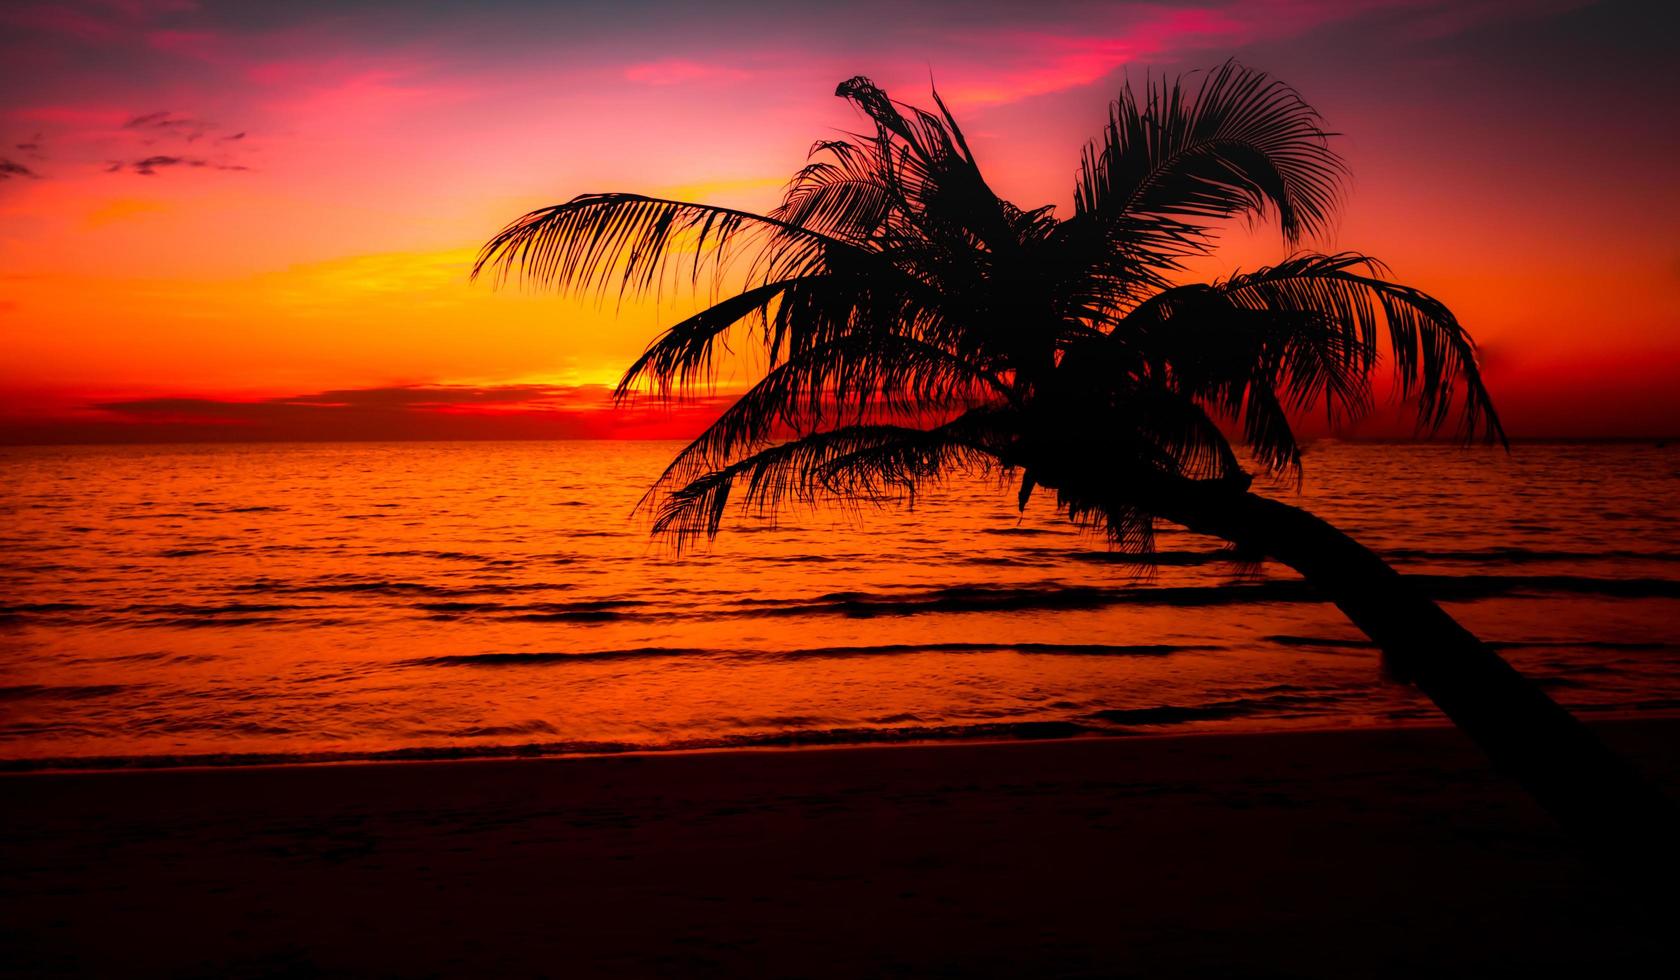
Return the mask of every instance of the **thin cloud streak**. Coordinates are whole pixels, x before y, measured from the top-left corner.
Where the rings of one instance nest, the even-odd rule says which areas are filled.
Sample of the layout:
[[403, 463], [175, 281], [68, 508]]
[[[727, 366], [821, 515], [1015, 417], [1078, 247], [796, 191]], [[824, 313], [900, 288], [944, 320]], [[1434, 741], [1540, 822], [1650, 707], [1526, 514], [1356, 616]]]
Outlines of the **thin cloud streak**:
[[8, 158], [0, 158], [0, 180], [8, 180], [16, 178], [23, 178], [40, 179], [40, 175], [25, 165]]
[[131, 162], [119, 161], [112, 161], [107, 164], [106, 171], [112, 173], [127, 169], [137, 174], [148, 176], [156, 175], [160, 169], [183, 167], [188, 168], [205, 168], [224, 171], [248, 171], [253, 169], [244, 165], [227, 163], [200, 158], [165, 155], [155, 155]]
[[137, 131], [148, 136], [181, 139], [188, 143], [196, 142], [220, 127], [215, 123], [199, 119], [177, 115], [167, 110], [160, 110], [133, 117], [123, 124], [122, 129]]
[[642, 401], [616, 407], [609, 387], [524, 384], [479, 386], [428, 384], [331, 390], [255, 399], [201, 396], [168, 396], [99, 401], [77, 411], [0, 417], [0, 444], [77, 443], [472, 440], [491, 439], [663, 439], [687, 437], [700, 430], [726, 408], [731, 398], [722, 394], [671, 405]]

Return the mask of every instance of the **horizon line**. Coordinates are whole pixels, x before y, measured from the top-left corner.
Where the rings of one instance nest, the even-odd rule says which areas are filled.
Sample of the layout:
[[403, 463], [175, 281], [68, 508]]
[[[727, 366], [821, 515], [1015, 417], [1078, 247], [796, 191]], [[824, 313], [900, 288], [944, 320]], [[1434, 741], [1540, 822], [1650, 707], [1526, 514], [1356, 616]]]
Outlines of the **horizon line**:
[[[536, 436], [505, 436], [470, 438], [381, 436], [377, 438], [274, 438], [139, 440], [8, 440], [0, 437], [0, 449], [71, 447], [103, 448], [112, 447], [346, 445], [433, 443], [471, 444], [480, 443], [660, 442], [689, 443], [692, 437], [616, 435], [558, 437]], [[1421, 437], [1322, 435], [1301, 438], [1303, 447], [1325, 442], [1367, 445], [1420, 445], [1447, 446], [1465, 449], [1500, 449], [1499, 444], [1476, 439], [1468, 441], [1447, 436]], [[1671, 443], [1680, 444], [1680, 433], [1672, 435], [1609, 435], [1599, 436], [1539, 435], [1507, 436], [1508, 444], [1590, 445], [1595, 444], [1652, 444], [1660, 449]]]

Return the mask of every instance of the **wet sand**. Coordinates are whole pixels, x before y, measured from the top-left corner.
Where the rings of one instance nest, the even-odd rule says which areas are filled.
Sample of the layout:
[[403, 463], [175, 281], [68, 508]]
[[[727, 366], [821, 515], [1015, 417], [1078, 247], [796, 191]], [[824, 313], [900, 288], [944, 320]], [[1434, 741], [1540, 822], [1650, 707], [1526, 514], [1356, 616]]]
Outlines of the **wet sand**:
[[[1611, 973], [1674, 954], [1667, 924], [1655, 926], [1578, 859], [1540, 811], [1449, 729], [1204, 736], [535, 760], [31, 775], [2, 777], [0, 971], [18, 974], [748, 976], [1189, 976], [1508, 975], [1527, 970]], [[1680, 784], [1680, 722], [1637, 722], [1600, 729], [1672, 791]]]

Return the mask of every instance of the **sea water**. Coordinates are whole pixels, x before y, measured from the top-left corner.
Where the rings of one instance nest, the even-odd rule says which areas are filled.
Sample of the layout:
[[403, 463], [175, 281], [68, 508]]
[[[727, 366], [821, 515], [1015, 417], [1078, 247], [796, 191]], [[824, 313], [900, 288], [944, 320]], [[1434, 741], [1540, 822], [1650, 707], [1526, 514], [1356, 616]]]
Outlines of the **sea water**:
[[[1287, 568], [1234, 561], [1218, 542], [1164, 527], [1147, 562], [1063, 521], [1046, 499], [1017, 510], [1013, 485], [985, 475], [960, 476], [901, 507], [733, 515], [714, 544], [677, 552], [650, 533], [636, 502], [679, 446], [651, 442], [449, 443], [0, 448], [0, 766], [12, 768], [609, 752], [622, 750], [1428, 724], [1444, 720], [1417, 690], [1383, 678], [1377, 653], [1344, 618]], [[1568, 706], [1589, 717], [1680, 712], [1680, 450], [1650, 445], [1519, 445], [1503, 449], [1320, 442], [1308, 449], [1302, 483], [1287, 479], [1262, 489], [1328, 518], [1425, 583], [1445, 608]]]

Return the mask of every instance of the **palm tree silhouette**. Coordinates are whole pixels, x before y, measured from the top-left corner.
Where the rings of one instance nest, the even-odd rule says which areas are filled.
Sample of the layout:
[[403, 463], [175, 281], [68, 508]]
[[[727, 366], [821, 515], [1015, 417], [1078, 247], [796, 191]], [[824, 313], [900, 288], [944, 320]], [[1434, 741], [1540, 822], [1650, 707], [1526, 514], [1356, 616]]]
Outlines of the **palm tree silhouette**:
[[1297, 475], [1302, 461], [1289, 414], [1318, 405], [1341, 420], [1368, 412], [1381, 346], [1388, 346], [1396, 391], [1417, 407], [1420, 430], [1503, 442], [1503, 432], [1479, 373], [1472, 339], [1442, 302], [1387, 278], [1383, 265], [1363, 254], [1299, 252], [1279, 264], [1207, 284], [1176, 285], [1184, 260], [1210, 251], [1216, 222], [1241, 217], [1276, 220], [1291, 248], [1324, 229], [1336, 214], [1344, 168], [1315, 112], [1290, 86], [1231, 62], [1190, 84], [1164, 80], [1122, 90], [1102, 135], [1083, 153], [1071, 217], [1014, 206], [988, 187], [957, 124], [935, 91], [937, 113], [895, 102], [862, 76], [837, 89], [873, 122], [874, 132], [817, 143], [777, 208], [766, 215], [625, 193], [587, 195], [524, 215], [487, 243], [472, 270], [581, 292], [635, 294], [677, 285], [709, 289], [710, 306], [667, 329], [627, 371], [616, 394], [674, 399], [714, 382], [727, 339], [745, 329], [765, 363], [764, 377], [675, 458], [648, 494], [656, 529], [682, 542], [718, 531], [730, 501], [766, 513], [789, 501], [904, 499], [952, 470], [983, 469], [1019, 476], [1019, 503], [1042, 487], [1073, 520], [1103, 528], [1116, 546], [1147, 552], [1159, 518], [1293, 567], [1375, 641], [1388, 659], [1588, 846], [1622, 857], [1661, 838], [1673, 823], [1672, 807], [1571, 716], [1369, 550], [1307, 511], [1255, 493], [1225, 430], [1230, 429], [1263, 471]]

